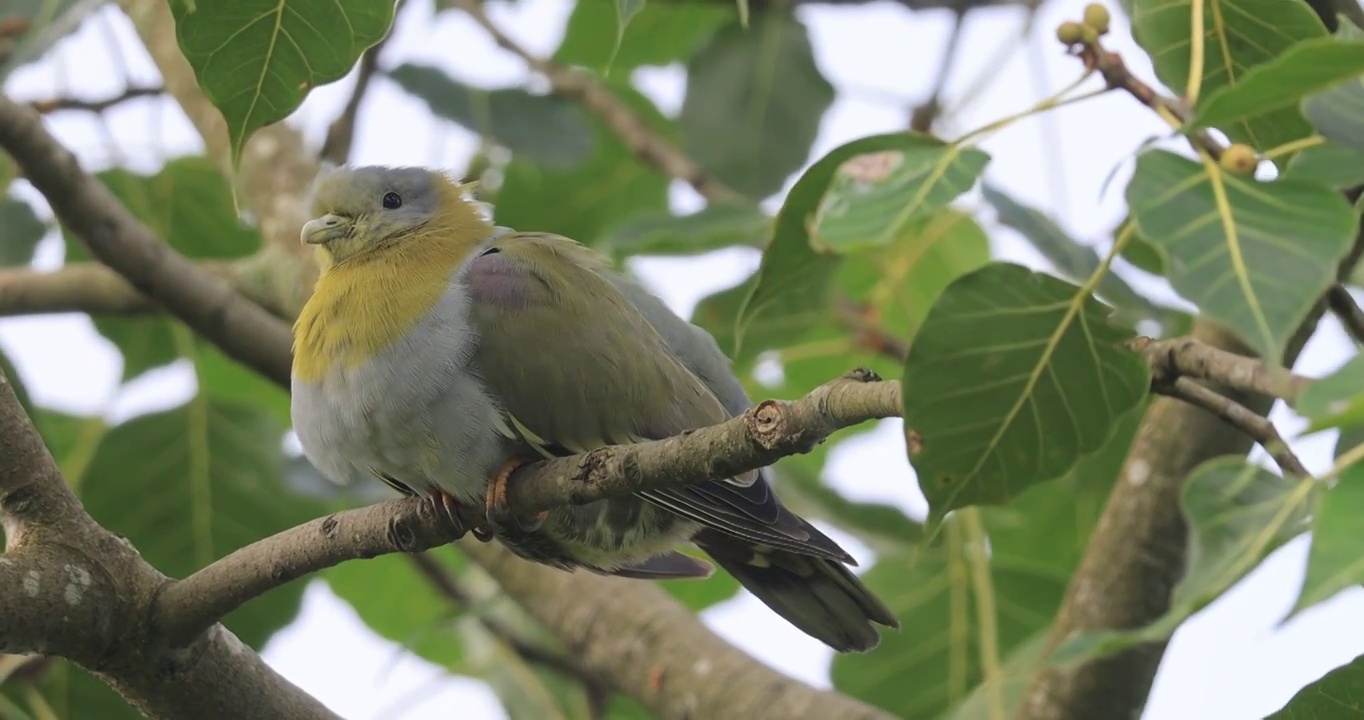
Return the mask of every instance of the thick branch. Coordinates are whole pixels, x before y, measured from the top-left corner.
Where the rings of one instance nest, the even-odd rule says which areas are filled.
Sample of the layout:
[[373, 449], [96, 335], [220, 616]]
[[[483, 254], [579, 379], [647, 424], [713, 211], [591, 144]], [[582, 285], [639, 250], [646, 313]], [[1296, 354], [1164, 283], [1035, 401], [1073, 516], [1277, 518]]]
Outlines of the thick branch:
[[0, 652], [49, 654], [66, 657], [102, 677], [143, 713], [154, 719], [253, 717], [307, 720], [336, 720], [337, 716], [273, 671], [220, 624], [183, 648], [171, 649], [156, 643], [146, 624], [155, 592], [167, 579], [147, 564], [129, 544], [95, 524], [65, 484], [53, 459], [21, 407], [7, 379], [0, 372], [0, 517], [6, 533], [6, 552], [0, 556]]
[[1149, 362], [1154, 383], [1168, 383], [1181, 376], [1209, 381], [1243, 393], [1252, 393], [1271, 398], [1279, 398], [1292, 405], [1302, 391], [1313, 380], [1292, 373], [1282, 368], [1272, 369], [1260, 359], [1221, 349], [1190, 336], [1161, 340], [1141, 337], [1129, 344], [1132, 348], [1141, 352]]
[[701, 195], [711, 201], [744, 202], [744, 197], [711, 176], [671, 142], [651, 130], [639, 115], [586, 73], [535, 56], [496, 26], [485, 13], [479, 0], [454, 0], [455, 6], [468, 13], [500, 46], [518, 56], [533, 70], [546, 78], [556, 94], [578, 101], [587, 110], [595, 115], [643, 161], [659, 169], [668, 176], [685, 181]]
[[522, 608], [561, 639], [578, 663], [625, 691], [659, 717], [668, 720], [697, 720], [703, 718], [748, 718], [754, 720], [790, 720], [794, 718], [853, 720], [890, 720], [893, 716], [835, 692], [819, 691], [779, 673], [738, 650], [711, 632], [691, 613], [654, 584], [559, 571], [520, 560], [496, 545], [465, 540], [460, 543], [461, 550], [481, 565]]
[[[109, 267], [95, 263], [76, 263], [51, 272], [38, 272], [26, 270], [0, 270], [0, 316], [72, 312], [85, 312], [98, 315], [121, 315], [146, 313], [159, 311], [159, 307]], [[234, 275], [231, 263], [206, 262], [199, 265], [208, 273], [228, 279]]]
[[[772, 464], [782, 457], [807, 452], [839, 429], [869, 420], [899, 416], [901, 407], [899, 383], [877, 380], [867, 371], [857, 371], [827, 383], [795, 402], [769, 400], [724, 423], [661, 440], [602, 448], [585, 454], [535, 463], [521, 468], [508, 485], [508, 506], [516, 514], [527, 514], [556, 507], [630, 495], [644, 489], [684, 485], [734, 475]], [[367, 558], [390, 552], [416, 552], [445, 544], [464, 535], [462, 528], [453, 528], [426, 498], [394, 501], [328, 516], [243, 547], [169, 587], [160, 596], [160, 623], [173, 638], [191, 637], [248, 600], [286, 582], [353, 558]], [[470, 527], [477, 518], [470, 516], [463, 525]]]
[[132, 285], [176, 312], [187, 324], [241, 362], [270, 377], [288, 377], [291, 363], [289, 331], [260, 307], [234, 291], [225, 281], [198, 271], [192, 263], [167, 246], [133, 216], [105, 186], [81, 170], [78, 160], [52, 137], [34, 111], [7, 98], [0, 98], [0, 143], [23, 169], [26, 178], [45, 196], [59, 219], [88, 246], [93, 255], [125, 277]]

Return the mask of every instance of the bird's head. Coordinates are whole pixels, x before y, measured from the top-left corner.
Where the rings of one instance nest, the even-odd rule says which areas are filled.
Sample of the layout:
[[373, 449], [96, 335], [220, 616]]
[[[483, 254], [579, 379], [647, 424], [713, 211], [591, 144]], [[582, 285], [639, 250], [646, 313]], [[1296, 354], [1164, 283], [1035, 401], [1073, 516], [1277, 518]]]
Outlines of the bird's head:
[[435, 240], [445, 243], [467, 244], [471, 248], [483, 239], [491, 229], [491, 223], [465, 194], [467, 188], [439, 171], [419, 167], [343, 166], [324, 169], [315, 182], [312, 192], [312, 219], [305, 223], [300, 234], [301, 242], [318, 247], [325, 265], [330, 265], [400, 247], [406, 243]]

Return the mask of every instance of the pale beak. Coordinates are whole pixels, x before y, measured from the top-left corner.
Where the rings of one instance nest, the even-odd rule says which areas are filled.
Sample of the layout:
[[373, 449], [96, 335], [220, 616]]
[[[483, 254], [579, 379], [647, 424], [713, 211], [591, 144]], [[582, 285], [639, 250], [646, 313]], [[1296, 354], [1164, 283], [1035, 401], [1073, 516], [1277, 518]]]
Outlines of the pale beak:
[[300, 241], [304, 244], [323, 244], [346, 236], [350, 229], [350, 219], [336, 214], [328, 213], [307, 222], [303, 225], [300, 234]]

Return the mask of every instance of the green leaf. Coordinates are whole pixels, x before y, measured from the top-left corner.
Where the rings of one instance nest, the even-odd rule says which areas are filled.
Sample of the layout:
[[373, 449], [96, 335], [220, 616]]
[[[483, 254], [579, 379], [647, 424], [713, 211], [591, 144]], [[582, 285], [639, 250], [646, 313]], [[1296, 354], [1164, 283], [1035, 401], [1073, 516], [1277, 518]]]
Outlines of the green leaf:
[[1265, 720], [1351, 720], [1364, 714], [1364, 692], [1360, 692], [1364, 684], [1364, 654], [1345, 665], [1331, 671], [1316, 681], [1299, 690], [1285, 706], [1265, 718]]
[[[944, 522], [945, 547], [933, 547], [918, 553], [903, 552], [884, 555], [862, 576], [865, 583], [902, 621], [901, 631], [885, 634], [875, 653], [836, 655], [830, 673], [836, 689], [877, 706], [900, 718], [936, 718], [963, 700], [982, 677], [979, 659], [982, 652], [979, 619], [980, 588], [973, 582], [971, 559], [965, 551], [967, 543], [984, 540], [970, 535], [958, 516]], [[1064, 594], [1066, 580], [1033, 568], [991, 558], [989, 574], [997, 642], [994, 652], [1002, 659], [1048, 625]]]
[[1322, 183], [1336, 189], [1351, 188], [1364, 183], [1364, 151], [1354, 149], [1331, 143], [1326, 143], [1296, 153], [1288, 164], [1282, 177], [1287, 179]]
[[[994, 207], [1000, 223], [1019, 232], [1064, 275], [1076, 281], [1087, 279], [1100, 267], [1101, 259], [1094, 249], [1080, 243], [1063, 230], [1057, 223], [1041, 211], [1021, 203], [994, 187], [984, 183], [982, 190], [983, 198]], [[1158, 308], [1113, 272], [1105, 272], [1096, 289], [1097, 294], [1118, 307], [1133, 311], [1137, 317], [1153, 317], [1160, 313]]]
[[554, 57], [557, 63], [595, 68], [609, 68], [622, 74], [640, 66], [664, 66], [691, 58], [717, 29], [733, 16], [733, 11], [718, 5], [699, 3], [654, 2], [645, 5], [630, 21], [631, 32], [616, 40], [616, 14], [612, 2], [576, 2], [566, 27], [564, 38]]
[[615, 226], [595, 245], [599, 251], [620, 256], [647, 255], [693, 255], [733, 246], [762, 246], [771, 228], [772, 218], [758, 208], [744, 205], [712, 204], [695, 213], [679, 216], [663, 211], [641, 215]]
[[[145, 720], [146, 716], [135, 709], [107, 684], [80, 667], [63, 659], [51, 658], [51, 665], [38, 677], [34, 687], [51, 709], [57, 718], [97, 718], [101, 720]], [[21, 707], [31, 708], [25, 697], [26, 693], [20, 691], [21, 682], [15, 681], [4, 685], [5, 693]], [[33, 712], [31, 717], [42, 720], [43, 716]]]
[[1199, 306], [1200, 311], [1229, 326], [1264, 357], [1281, 358], [1285, 343], [1320, 296], [1335, 279], [1337, 263], [1348, 250], [1357, 229], [1357, 215], [1340, 194], [1320, 185], [1286, 180], [1262, 182], [1212, 169], [1165, 151], [1147, 151], [1140, 156], [1126, 195], [1141, 235], [1164, 249], [1169, 262], [1168, 278], [1176, 291]]
[[956, 280], [938, 299], [910, 349], [903, 376], [905, 428], [918, 434], [918, 449], [910, 458], [933, 514], [939, 518], [950, 510], [974, 504], [1004, 503], [1029, 487], [1067, 474], [1082, 457], [1099, 449], [1112, 437], [1119, 417], [1137, 405], [1147, 393], [1149, 380], [1144, 360], [1123, 345], [1133, 332], [1108, 323], [1109, 308], [1065, 281], [1012, 264], [994, 263]]
[[[698, 612], [708, 607], [732, 598], [738, 591], [740, 586], [737, 580], [719, 568], [709, 579], [688, 579], [659, 581], [659, 586], [692, 610]], [[704, 553], [696, 556], [705, 559]]]
[[1335, 486], [1317, 493], [1312, 514], [1311, 543], [1303, 586], [1289, 618], [1312, 606], [1324, 601], [1341, 591], [1364, 583], [1364, 540], [1358, 532], [1358, 521], [1364, 514], [1364, 465], [1356, 464], [1348, 467], [1343, 471]]
[[435, 115], [452, 121], [475, 133], [488, 138], [531, 161], [556, 169], [571, 169], [586, 160], [593, 149], [594, 135], [582, 110], [577, 104], [557, 95], [537, 95], [515, 88], [489, 90], [478, 88], [456, 81], [439, 68], [406, 62], [386, 74], [402, 88], [423, 101]]
[[[1004, 710], [1012, 713], [1017, 707], [1032, 680], [1035, 669], [1044, 661], [1049, 632], [1043, 628], [1021, 643], [1010, 653], [1001, 666], [1001, 676], [997, 681], [1002, 686], [999, 692]], [[976, 685], [969, 695], [948, 714], [944, 716], [945, 720], [997, 720], [989, 701], [989, 683], [983, 681]]]
[[[588, 245], [594, 245], [607, 229], [634, 216], [666, 209], [668, 180], [638, 159], [626, 144], [597, 120], [590, 119], [594, 135], [593, 151], [586, 161], [571, 169], [548, 167], [516, 156], [505, 166], [503, 183], [498, 193], [494, 211], [497, 223], [523, 231], [541, 231], [558, 233]], [[641, 114], [646, 124], [665, 137], [672, 137], [670, 123], [650, 101], [626, 83], [606, 83], [617, 97]]]
[[[1297, 42], [1326, 37], [1325, 27], [1306, 3], [1277, 0], [1221, 0], [1214, 10], [1204, 9], [1204, 58], [1200, 97], [1208, 98], [1222, 88], [1242, 84], [1252, 67], [1276, 60]], [[1157, 78], [1178, 95], [1185, 95], [1191, 66], [1192, 7], [1195, 0], [1134, 0], [1131, 13], [1134, 37], [1151, 57]], [[1311, 128], [1297, 107], [1281, 107], [1240, 119], [1221, 128], [1234, 141], [1247, 143], [1261, 151], [1310, 135]]]
[[1102, 631], [1075, 636], [1058, 647], [1052, 658], [1053, 664], [1070, 665], [1142, 643], [1160, 641], [1169, 637], [1184, 620], [1208, 605], [1257, 566], [1271, 552], [1300, 533], [1318, 487], [1314, 479], [1286, 479], [1237, 457], [1222, 457], [1203, 463], [1188, 477], [1182, 496], [1182, 507], [1191, 531], [1188, 570], [1173, 591], [1171, 606], [1164, 616], [1144, 628], [1121, 631]]
[[387, 35], [394, 18], [394, 1], [366, 2], [327, 0], [233, 0], [229, 2], [180, 0], [171, 3], [179, 46], [192, 67], [201, 89], [221, 112], [227, 123], [233, 163], [239, 161], [245, 141], [260, 128], [284, 119], [298, 107], [311, 89], [344, 78], [364, 51]]
[[47, 233], [48, 225], [37, 217], [31, 206], [25, 201], [9, 196], [0, 199], [0, 227], [4, 227], [4, 234], [0, 241], [0, 267], [27, 266], [31, 261], [37, 246]]
[[980, 511], [991, 541], [991, 552], [999, 559], [1020, 565], [1050, 569], [1060, 581], [1066, 581], [1079, 564], [1112, 489], [1120, 473], [1148, 405], [1149, 396], [1119, 418], [1114, 434], [1099, 450], [1081, 459], [1070, 472], [1060, 479], [1031, 487], [1005, 505], [981, 507]]
[[[230, 185], [213, 163], [203, 156], [186, 156], [169, 160], [155, 175], [143, 175], [121, 168], [106, 170], [96, 175], [127, 209], [165, 242], [182, 254], [195, 259], [227, 260], [245, 257], [259, 249], [261, 242], [258, 231], [246, 225], [237, 214]], [[91, 256], [78, 239], [66, 236], [66, 263], [90, 260]]]
[[646, 0], [614, 0], [613, 4], [616, 16], [616, 30], [615, 41], [611, 47], [611, 56], [606, 65], [606, 72], [608, 72], [625, 36], [626, 30], [632, 20], [643, 8]]
[[[80, 496], [85, 508], [101, 525], [128, 538], [149, 563], [173, 578], [184, 577], [244, 545], [318, 517], [324, 507], [291, 494], [283, 485], [282, 427], [261, 410], [209, 399], [200, 394], [185, 405], [171, 410], [137, 417], [108, 431], [100, 442], [82, 482]], [[276, 589], [228, 615], [224, 623], [252, 648], [260, 648], [273, 632], [292, 620], [299, 606], [303, 584], [296, 581]]]
[[[155, 175], [142, 175], [119, 167], [96, 175], [130, 212], [169, 245], [187, 257], [208, 260], [231, 260], [248, 256], [261, 246], [260, 234], [240, 221], [233, 203], [230, 185], [215, 166], [203, 156], [188, 156], [170, 160]], [[119, 348], [124, 358], [122, 380], [128, 382], [149, 370], [169, 364], [180, 356], [173, 335], [176, 322], [160, 316], [121, 317], [101, 316], [93, 319], [97, 330]], [[68, 233], [65, 237], [65, 260], [68, 264], [92, 260], [83, 243]]]
[[811, 241], [837, 251], [848, 251], [868, 247], [885, 246], [901, 235], [907, 224], [926, 211], [943, 207], [973, 186], [990, 158], [977, 149], [965, 149], [959, 152], [928, 152], [919, 157], [901, 151], [885, 151], [855, 157], [840, 165], [815, 214]]
[[1364, 152], [1364, 122], [1360, 121], [1364, 100], [1364, 77], [1351, 81], [1308, 96], [1302, 101], [1302, 111], [1305, 117], [1318, 132], [1327, 139], [1353, 151]]
[[291, 425], [290, 397], [288, 391], [251, 369], [224, 354], [217, 347], [201, 338], [195, 337], [193, 341], [192, 358], [199, 388], [208, 398], [221, 401], [245, 403], [269, 413], [284, 427]]
[[[369, 559], [346, 562], [328, 569], [321, 574], [332, 591], [351, 606], [370, 630], [442, 668], [456, 668], [463, 660], [463, 649], [453, 621], [459, 615], [458, 608], [436, 590], [434, 585], [417, 570], [411, 558], [404, 554], [391, 554]], [[463, 555], [447, 552], [426, 553], [432, 560], [457, 571], [456, 561], [463, 563]]]
[[1203, 96], [1197, 113], [1188, 126], [1192, 129], [1224, 126], [1271, 112], [1295, 107], [1303, 97], [1358, 77], [1364, 72], [1364, 43], [1348, 43], [1329, 36], [1297, 43], [1273, 59], [1251, 68], [1233, 85], [1225, 85]]
[[[835, 148], [807, 169], [788, 194], [776, 218], [772, 239], [764, 253], [756, 280], [740, 311], [736, 325], [736, 345], [745, 351], [744, 343], [757, 340], [748, 336], [751, 329], [767, 334], [771, 327], [807, 327], [822, 321], [828, 314], [829, 290], [839, 268], [839, 258], [822, 244], [816, 244], [810, 233], [811, 221], [839, 169], [845, 162], [862, 155], [886, 151], [903, 152], [904, 164], [941, 168], [937, 176], [929, 176], [922, 186], [905, 188], [904, 202], [911, 202], [914, 197], [934, 196], [945, 204], [954, 198], [932, 192], [949, 167], [969, 160], [974, 150], [965, 150], [924, 135], [897, 132], [858, 139]], [[925, 215], [942, 206], [920, 208]]]
[[773, 12], [760, 14], [748, 30], [735, 21], [720, 29], [703, 49], [688, 61], [686, 92], [678, 119], [683, 149], [714, 177], [750, 199], [762, 199], [780, 190], [788, 176], [802, 168], [819, 130], [821, 118], [835, 96], [833, 87], [818, 69], [805, 25], [794, 14]]
[[1364, 424], [1364, 356], [1357, 354], [1333, 373], [1310, 383], [1301, 393], [1294, 408], [1300, 414], [1312, 420], [1306, 432], [1313, 432], [1328, 428]]

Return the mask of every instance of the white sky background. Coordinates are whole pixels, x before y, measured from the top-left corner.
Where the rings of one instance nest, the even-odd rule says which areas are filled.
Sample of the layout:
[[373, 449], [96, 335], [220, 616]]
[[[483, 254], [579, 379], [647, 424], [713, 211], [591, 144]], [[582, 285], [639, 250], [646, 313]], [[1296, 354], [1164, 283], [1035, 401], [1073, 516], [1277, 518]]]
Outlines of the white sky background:
[[[1182, 627], [1169, 647], [1145, 715], [1146, 720], [1259, 718], [1282, 705], [1299, 687], [1364, 651], [1364, 593], [1356, 587], [1279, 628], [1298, 591], [1307, 547], [1301, 538], [1275, 555], [1230, 594]], [[300, 618], [271, 641], [263, 654], [274, 667], [350, 720], [491, 719], [507, 717], [489, 691], [477, 681], [452, 677], [371, 633], [344, 602], [317, 581], [309, 587]], [[988, 180], [1021, 200], [1048, 209], [1077, 237], [1104, 244], [1123, 214], [1122, 194], [1138, 143], [1167, 130], [1157, 118], [1128, 97], [1115, 93], [1014, 125], [986, 141]], [[840, 91], [826, 118], [810, 159], [858, 136], [903, 129], [908, 105], [923, 100], [932, 82], [951, 23], [946, 12], [911, 14], [888, 2], [853, 9], [803, 8], [820, 67]], [[119, 358], [83, 315], [0, 319], [0, 339], [37, 402], [71, 412], [105, 412], [114, 418], [175, 405], [192, 389], [192, 375], [185, 366], [156, 371], [118, 394]], [[1024, 16], [1013, 8], [972, 14], [947, 99], [949, 105], [984, 74], [994, 76], [987, 91], [940, 134], [951, 137], [1027, 107], [1077, 78], [1080, 62], [1065, 56], [1051, 34], [1058, 22], [1079, 17], [1084, 0], [1054, 0], [1041, 15], [1027, 44], [1018, 42]], [[115, 55], [123, 55], [133, 84], [156, 84], [156, 71], [121, 14], [107, 10], [40, 63], [23, 68], [10, 79], [5, 91], [23, 101], [63, 95], [94, 99], [114, 95], [124, 87]], [[114, 161], [150, 172], [166, 158], [201, 151], [198, 137], [169, 100], [130, 101], [109, 113], [111, 137], [88, 115], [66, 113], [50, 118], [49, 126], [96, 172]], [[430, 118], [424, 105], [378, 77], [360, 116], [354, 163], [442, 165], [460, 170], [476, 145], [472, 134]], [[513, 85], [525, 79], [525, 69], [457, 11], [429, 22], [430, 0], [412, 1], [381, 61], [388, 68], [408, 59], [441, 66], [457, 78], [485, 86]], [[828, 649], [788, 625], [746, 593], [703, 614], [708, 625], [733, 643], [789, 675], [827, 688]], [[874, 434], [845, 443], [833, 455], [826, 475], [852, 497], [892, 502], [921, 517], [925, 507], [904, 456], [897, 421], [888, 421]], [[734, 249], [691, 260], [639, 260], [634, 267], [677, 312], [688, 315], [700, 297], [739, 281], [757, 262], [757, 252]], [[557, 46], [573, 0], [522, 0], [518, 8], [490, 7], [493, 19], [536, 53], [549, 54]], [[350, 79], [316, 90], [295, 118], [317, 145], [350, 91]], [[1297, 368], [1306, 374], [1321, 375], [1343, 363], [1349, 346], [1335, 321], [1328, 321]], [[681, 68], [645, 68], [635, 75], [641, 89], [670, 114], [679, 109], [686, 83]], [[1043, 268], [1042, 258], [1012, 232], [987, 224], [997, 257]], [[1123, 53], [1134, 73], [1155, 79], [1116, 12], [1108, 47]], [[1297, 442], [1300, 458], [1314, 471], [1329, 467], [1333, 434]], [[39, 266], [52, 269], [60, 263], [61, 242], [53, 235], [40, 247]], [[689, 211], [701, 205], [689, 188], [674, 187], [675, 207]], [[1303, 427], [1279, 406], [1274, 416], [1287, 436]], [[1168, 285], [1141, 275], [1138, 286], [1169, 297]], [[871, 554], [845, 535], [836, 534], [865, 565]], [[992, 48], [1017, 46], [1004, 61]], [[1102, 184], [1115, 167], [1119, 171], [1105, 191]]]

